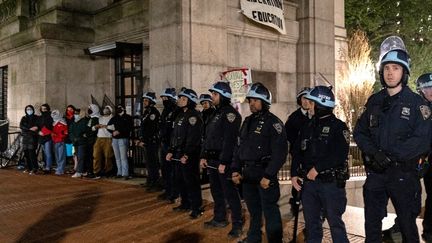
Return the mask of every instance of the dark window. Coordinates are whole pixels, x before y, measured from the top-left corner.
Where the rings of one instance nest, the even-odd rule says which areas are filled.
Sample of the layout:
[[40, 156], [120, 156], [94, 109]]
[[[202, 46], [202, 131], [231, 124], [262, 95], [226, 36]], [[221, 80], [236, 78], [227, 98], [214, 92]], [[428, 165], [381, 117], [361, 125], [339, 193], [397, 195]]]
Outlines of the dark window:
[[141, 99], [143, 90], [142, 67], [142, 54], [132, 54], [116, 58], [115, 64], [116, 76], [115, 80], [116, 84], [115, 93], [116, 105], [120, 104], [125, 107], [127, 113], [133, 115], [137, 115], [137, 112], [140, 112], [141, 104]]
[[0, 111], [0, 119], [3, 120], [7, 119], [7, 95], [8, 75], [8, 67], [6, 66], [2, 67], [0, 67]]

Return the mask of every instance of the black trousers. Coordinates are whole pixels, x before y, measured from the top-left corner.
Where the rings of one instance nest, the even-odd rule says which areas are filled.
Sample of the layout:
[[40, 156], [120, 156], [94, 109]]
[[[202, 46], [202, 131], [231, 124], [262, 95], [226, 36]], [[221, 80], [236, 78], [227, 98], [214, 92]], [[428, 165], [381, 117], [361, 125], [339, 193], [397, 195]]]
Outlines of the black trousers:
[[386, 209], [389, 198], [391, 199], [396, 211], [397, 217], [397, 223], [400, 228], [404, 242], [408, 242], [412, 243], [419, 242], [419, 237], [416, 222], [416, 218], [420, 212], [421, 206], [421, 186], [417, 171], [403, 172], [400, 167], [393, 166], [386, 169], [385, 173], [380, 173], [368, 172], [366, 181], [363, 187], [363, 193], [365, 208], [365, 221], [366, 243], [371, 242], [382, 242], [382, 220], [386, 215]]
[[148, 181], [151, 185], [155, 183], [159, 180], [160, 176], [159, 169], [160, 169], [158, 157], [159, 149], [159, 144], [150, 144], [145, 146], [146, 147], [146, 151], [147, 165], [146, 165], [148, 173]]
[[[227, 213], [226, 206], [226, 201], [229, 205], [231, 210], [231, 220], [233, 224], [233, 227], [242, 227], [242, 219], [241, 202], [239, 194], [237, 189], [231, 179], [231, 172], [228, 168], [224, 174], [219, 173], [217, 169], [212, 168], [208, 168], [208, 172], [209, 176], [211, 193], [214, 201], [214, 219], [220, 222], [226, 220]], [[211, 160], [207, 163], [213, 167], [218, 168], [219, 162]]]
[[198, 154], [194, 155], [188, 155], [189, 157], [186, 164], [182, 164], [180, 161], [175, 161], [176, 167], [176, 180], [180, 193], [181, 200], [181, 204], [187, 207], [191, 207], [192, 210], [197, 210], [201, 209], [202, 205], [202, 198], [200, 181], [199, 158]]
[[93, 174], [93, 151], [94, 143], [89, 143], [87, 144], [86, 145], [86, 152], [84, 158], [84, 168], [83, 172], [86, 172], [90, 174]]
[[24, 154], [27, 166], [28, 171], [34, 171], [38, 170], [38, 165], [36, 153], [36, 149], [25, 149], [24, 152]]
[[168, 151], [169, 144], [163, 143], [162, 143], [160, 156], [161, 166], [161, 172], [163, 183], [163, 185], [166, 195], [173, 199], [178, 197], [179, 195], [178, 189], [176, 183], [175, 168], [175, 164], [178, 162], [168, 161], [165, 159]]
[[262, 241], [261, 237], [262, 215], [264, 215], [265, 221], [265, 226], [267, 237], [267, 241], [273, 243], [281, 243], [283, 236], [282, 223], [281, 216], [278, 204], [277, 204], [280, 197], [280, 189], [276, 178], [273, 185], [266, 189], [262, 188], [259, 183], [243, 183], [243, 196], [246, 202], [250, 216], [250, 225], [247, 237], [248, 242], [252, 242], [254, 243]]

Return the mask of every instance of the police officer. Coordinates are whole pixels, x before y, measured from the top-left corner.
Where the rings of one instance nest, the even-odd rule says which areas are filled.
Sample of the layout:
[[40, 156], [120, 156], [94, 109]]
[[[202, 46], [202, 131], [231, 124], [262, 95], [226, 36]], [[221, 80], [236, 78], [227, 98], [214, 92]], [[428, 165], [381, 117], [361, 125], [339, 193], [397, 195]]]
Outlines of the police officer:
[[176, 167], [176, 181], [180, 192], [181, 204], [173, 209], [174, 211], [183, 212], [191, 210], [190, 217], [196, 219], [202, 215], [202, 201], [201, 188], [199, 178], [199, 161], [202, 126], [203, 123], [199, 112], [195, 109], [198, 102], [198, 98], [196, 92], [191, 89], [185, 89], [179, 93], [177, 105], [181, 109], [175, 120], [171, 138], [170, 146], [167, 153], [166, 160], [174, 162]]
[[[261, 242], [261, 238], [262, 214], [264, 214], [266, 231], [268, 241], [273, 243], [282, 242], [283, 234], [281, 216], [277, 202], [280, 197], [280, 192], [277, 174], [282, 165], [285, 163], [288, 150], [286, 135], [283, 123], [273, 114], [269, 111], [271, 103], [271, 93], [263, 84], [259, 83], [253, 84], [246, 97], [248, 99], [250, 110], [252, 114], [246, 118], [241, 127], [239, 145], [237, 146], [232, 166], [233, 171], [232, 176], [233, 182], [237, 184], [243, 181], [243, 195], [250, 213], [250, 225], [247, 237], [241, 242]], [[243, 168], [243, 174], [239, 174]]]
[[[203, 131], [202, 138], [204, 142], [206, 128], [209, 121], [209, 119], [213, 114], [215, 110], [214, 105], [213, 107], [211, 95], [207, 94], [201, 94], [199, 100], [202, 107], [201, 114], [203, 121]], [[201, 184], [205, 184], [209, 183], [209, 178], [207, 168], [205, 168], [201, 167], [202, 170], [201, 175]]]
[[160, 119], [161, 156], [160, 158], [161, 162], [161, 172], [165, 190], [162, 194], [157, 197], [160, 199], [167, 200], [171, 203], [174, 203], [176, 198], [178, 197], [178, 190], [175, 183], [174, 178], [174, 167], [172, 162], [165, 159], [169, 147], [171, 135], [175, 118], [178, 110], [176, 105], [177, 99], [176, 92], [175, 88], [166, 88], [160, 96], [162, 100], [163, 104], [163, 110]]
[[[309, 111], [313, 116], [311, 120], [304, 126], [301, 129], [293, 150], [293, 158], [291, 170], [291, 179], [293, 187], [297, 190], [302, 192], [301, 196], [304, 212], [307, 242], [321, 242], [323, 235], [321, 214], [323, 211], [329, 223], [333, 242], [348, 242], [345, 225], [342, 219], [342, 215], [345, 211], [347, 201], [345, 189], [345, 182], [348, 176], [346, 160], [348, 156], [350, 133], [345, 123], [335, 117], [333, 110], [335, 106], [335, 98], [331, 88], [323, 86], [318, 86], [313, 89], [304, 97], [312, 101]], [[298, 183], [300, 174], [304, 179], [303, 187]]]
[[240, 236], [242, 232], [242, 214], [240, 197], [237, 189], [231, 180], [231, 171], [230, 167], [232, 161], [234, 148], [236, 144], [241, 122], [241, 116], [231, 105], [231, 98], [232, 92], [229, 83], [220, 81], [214, 84], [209, 90], [211, 93], [213, 103], [216, 107], [214, 114], [208, 119], [203, 146], [203, 151], [201, 155], [201, 166], [208, 169], [211, 193], [214, 200], [214, 214], [213, 219], [204, 223], [204, 227], [211, 228], [224, 227], [228, 224], [227, 219], [226, 200], [231, 210], [232, 230], [227, 234], [231, 237], [235, 238]]
[[215, 110], [212, 99], [211, 95], [207, 94], [201, 94], [199, 98], [200, 103], [202, 107], [203, 108], [201, 112], [203, 121], [205, 126], [207, 125], [209, 121], [208, 120], [213, 114]]
[[160, 114], [158, 110], [154, 107], [156, 103], [156, 96], [154, 92], [146, 92], [143, 96], [143, 103], [144, 111], [141, 122], [140, 131], [140, 138], [138, 144], [140, 146], [145, 147], [147, 161], [147, 165], [148, 179], [147, 181], [148, 191], [156, 191], [161, 187], [158, 185], [160, 176], [159, 171], [159, 162], [158, 158], [159, 146], [159, 124]]
[[[310, 92], [310, 87], [305, 87], [297, 94], [296, 99], [297, 103], [300, 107], [289, 116], [285, 124], [285, 128], [287, 135], [287, 139], [289, 143], [291, 156], [292, 154], [292, 150], [293, 146], [297, 139], [300, 130], [302, 126], [308, 123], [309, 119], [309, 114], [308, 110], [309, 110], [310, 101], [304, 97]], [[293, 187], [291, 192], [292, 198], [288, 201], [291, 205], [291, 210], [296, 207], [296, 203], [295, 199], [297, 196], [297, 190]]]
[[354, 130], [354, 139], [362, 152], [367, 173], [367, 177], [363, 190], [365, 209], [365, 222], [366, 242], [381, 242], [382, 238], [381, 232], [382, 220], [386, 215], [386, 207], [390, 197], [392, 201], [398, 218], [397, 222], [400, 227], [404, 242], [419, 242], [419, 238], [416, 223], [416, 218], [420, 211], [421, 203], [421, 191], [420, 182], [416, 169], [419, 159], [430, 150], [430, 110], [425, 101], [417, 94], [411, 91], [407, 84], [410, 71], [408, 53], [403, 49], [394, 49], [382, 54], [379, 70], [380, 83], [385, 88], [374, 94], [368, 99], [365, 110], [358, 120]]
[[[422, 235], [423, 239], [427, 242], [432, 242], [432, 168], [427, 166], [423, 165], [423, 169], [422, 167], [418, 168], [425, 170], [421, 172], [424, 175], [423, 180], [427, 197], [426, 197], [424, 217], [422, 225], [423, 225], [423, 231]], [[418, 92], [427, 100], [429, 107], [432, 107], [432, 73], [425, 73], [418, 78], [416, 83]], [[429, 152], [428, 161], [432, 160], [432, 154]]]

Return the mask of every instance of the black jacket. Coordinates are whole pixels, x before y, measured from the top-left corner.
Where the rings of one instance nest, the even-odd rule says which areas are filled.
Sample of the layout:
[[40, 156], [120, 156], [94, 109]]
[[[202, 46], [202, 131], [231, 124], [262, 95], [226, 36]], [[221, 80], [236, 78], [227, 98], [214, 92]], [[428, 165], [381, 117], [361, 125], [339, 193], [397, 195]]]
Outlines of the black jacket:
[[44, 143], [51, 140], [51, 134], [53, 127], [53, 120], [51, 116], [51, 112], [43, 112], [38, 118], [38, 127], [41, 132], [48, 134], [46, 135], [39, 136], [39, 143], [43, 144]]
[[[228, 104], [221, 107], [218, 107], [213, 114], [208, 120], [208, 123], [205, 130], [205, 135], [201, 157], [207, 159], [215, 159], [222, 164], [227, 165], [231, 164], [232, 161], [234, 148], [237, 142], [237, 138], [239, 134], [239, 130], [241, 123], [241, 115], [230, 105]], [[214, 154], [210, 155], [210, 152]], [[216, 156], [216, 158], [211, 156]]]
[[98, 130], [97, 129], [93, 130], [93, 127], [99, 124], [99, 118], [97, 117], [91, 117], [87, 118], [87, 126], [88, 128], [85, 135], [88, 139], [89, 146], [90, 145], [94, 145], [96, 141], [97, 137]]
[[198, 156], [200, 152], [201, 136], [203, 123], [199, 112], [193, 109], [187, 109], [187, 111], [180, 111], [176, 118], [174, 123], [174, 127], [171, 135], [170, 146], [168, 150], [169, 153], [173, 153], [174, 158], [179, 158], [184, 155], [189, 155], [193, 154]]
[[169, 105], [165, 106], [160, 117], [160, 122], [159, 126], [160, 130], [160, 137], [161, 141], [165, 144], [169, 144], [171, 135], [173, 128], [173, 124], [175, 119], [178, 112], [178, 108], [174, 102], [173, 102]]
[[204, 125], [205, 127], [210, 121], [210, 119], [213, 115], [216, 110], [214, 107], [210, 107], [210, 108], [201, 111], [201, 114]]
[[140, 140], [146, 144], [146, 145], [155, 144], [159, 143], [159, 133], [160, 115], [159, 111], [153, 106], [150, 107], [144, 110], [143, 116], [141, 121], [140, 132]]
[[299, 108], [291, 114], [288, 118], [285, 124], [285, 128], [287, 136], [287, 139], [289, 143], [290, 147], [290, 153], [292, 154], [293, 147], [295, 142], [296, 142], [298, 136], [301, 128], [310, 120], [308, 116], [304, 114], [303, 113], [301, 108]]
[[329, 169], [335, 169], [344, 168], [348, 156], [350, 133], [345, 123], [335, 117], [333, 113], [332, 115], [319, 119], [315, 117], [310, 120], [306, 125], [301, 128], [297, 141], [294, 143], [293, 152], [292, 151], [293, 157], [291, 169], [291, 176], [299, 176], [299, 168], [301, 167], [304, 171], [306, 173], [314, 167], [319, 172]]
[[423, 98], [411, 91], [408, 87], [404, 87], [399, 93], [393, 96], [389, 96], [386, 89], [384, 89], [374, 94], [369, 98], [364, 111], [357, 122], [354, 131], [354, 138], [361, 151], [365, 154], [371, 156], [381, 150], [393, 161], [403, 162], [408, 161], [418, 161], [419, 157], [427, 154], [430, 149], [431, 139], [431, 129], [430, 108]]
[[282, 166], [286, 162], [286, 158], [288, 153], [288, 145], [284, 126], [281, 120], [269, 111], [264, 111], [248, 116], [244, 121], [240, 130], [240, 140], [235, 152], [233, 161], [231, 168], [235, 171], [239, 172], [245, 161], [265, 162], [267, 164], [264, 169], [263, 176], [268, 179], [274, 179]]
[[39, 126], [38, 125], [38, 117], [35, 115], [25, 115], [27, 116], [23, 116], [20, 122], [20, 126], [21, 132], [23, 139], [22, 141], [24, 149], [36, 149], [37, 145], [37, 140], [38, 138], [37, 131], [31, 131], [30, 128]]
[[69, 136], [74, 146], [87, 145], [89, 144], [89, 138], [87, 137], [87, 133], [92, 129], [88, 126], [89, 120], [86, 116], [77, 121], [72, 123], [69, 128]]
[[115, 136], [113, 134], [113, 138], [117, 139], [126, 138], [130, 138], [132, 130], [133, 130], [133, 120], [131, 116], [125, 113], [123, 115], [119, 115], [117, 114], [113, 117], [110, 120], [107, 125], [107, 130], [112, 133], [115, 131], [119, 131], [120, 134]]

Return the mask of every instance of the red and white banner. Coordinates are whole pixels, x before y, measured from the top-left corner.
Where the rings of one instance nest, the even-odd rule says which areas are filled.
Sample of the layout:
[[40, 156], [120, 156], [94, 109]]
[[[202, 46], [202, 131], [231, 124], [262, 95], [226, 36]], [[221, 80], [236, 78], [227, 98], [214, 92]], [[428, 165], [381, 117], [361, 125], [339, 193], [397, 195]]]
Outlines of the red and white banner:
[[249, 68], [235, 68], [237, 69], [233, 69], [225, 71], [221, 73], [221, 79], [226, 79], [230, 84], [232, 91], [232, 101], [233, 103], [238, 102], [243, 103], [244, 101], [249, 88], [252, 84], [251, 71]]

